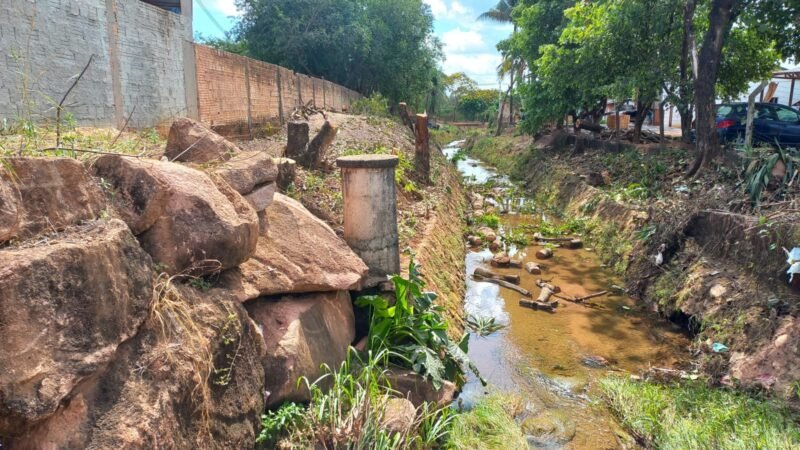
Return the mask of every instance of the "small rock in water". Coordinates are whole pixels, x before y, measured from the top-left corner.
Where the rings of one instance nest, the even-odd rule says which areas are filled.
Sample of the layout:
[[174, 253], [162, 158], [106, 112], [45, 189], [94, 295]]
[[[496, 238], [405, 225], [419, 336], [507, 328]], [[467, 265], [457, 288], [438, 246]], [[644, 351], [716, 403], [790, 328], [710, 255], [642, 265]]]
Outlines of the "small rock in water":
[[590, 355], [592, 356], [587, 356], [582, 359], [582, 363], [586, 366], [592, 368], [600, 368], [607, 367], [609, 363], [608, 360], [601, 356], [597, 355]]

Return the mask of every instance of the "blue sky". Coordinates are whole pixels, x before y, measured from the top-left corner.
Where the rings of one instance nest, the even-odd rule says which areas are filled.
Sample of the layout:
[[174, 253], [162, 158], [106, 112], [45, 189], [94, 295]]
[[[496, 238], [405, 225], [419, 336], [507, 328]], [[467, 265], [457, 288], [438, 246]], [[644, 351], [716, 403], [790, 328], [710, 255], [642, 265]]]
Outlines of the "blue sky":
[[[443, 64], [444, 73], [464, 72], [484, 88], [496, 88], [498, 84], [496, 68], [500, 61], [500, 56], [495, 47], [496, 43], [510, 35], [512, 29], [510, 25], [503, 25], [482, 21], [476, 21], [476, 17], [496, 4], [497, 0], [422, 0], [431, 7], [435, 20], [435, 33], [442, 41], [446, 58]], [[221, 36], [234, 25], [237, 11], [233, 0], [194, 0], [194, 31], [205, 36]]]

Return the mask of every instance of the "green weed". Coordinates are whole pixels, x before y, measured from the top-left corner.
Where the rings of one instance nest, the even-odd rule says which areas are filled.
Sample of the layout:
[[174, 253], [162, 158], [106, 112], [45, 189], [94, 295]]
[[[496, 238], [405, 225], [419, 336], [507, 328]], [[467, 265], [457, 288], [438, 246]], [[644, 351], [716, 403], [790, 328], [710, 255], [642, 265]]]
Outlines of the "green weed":
[[623, 377], [612, 377], [600, 381], [600, 385], [604, 398], [625, 427], [649, 447], [666, 450], [679, 449], [787, 449], [800, 447], [800, 430], [796, 422], [797, 418], [784, 406], [768, 399], [739, 392], [711, 388], [699, 383], [680, 383], [664, 385], [633, 381]]
[[423, 291], [425, 285], [420, 270], [412, 255], [409, 265], [409, 278], [405, 279], [398, 275], [390, 277], [395, 289], [395, 302], [391, 307], [388, 300], [381, 296], [362, 296], [356, 300], [356, 305], [370, 308], [370, 323], [368, 339], [368, 348], [376, 354], [387, 349], [392, 349], [391, 363], [411, 369], [429, 379], [437, 390], [445, 380], [453, 381], [460, 386], [466, 382], [464, 368], [467, 367], [479, 376], [477, 369], [467, 356], [469, 333], [465, 334], [459, 342], [452, 342], [447, 334], [448, 325], [443, 316], [444, 309], [434, 303], [437, 297], [435, 293]]
[[491, 449], [514, 450], [525, 450], [529, 448], [525, 437], [515, 418], [522, 408], [521, 399], [499, 394], [493, 394], [484, 398], [476, 404], [474, 408], [455, 417], [449, 443], [451, 448], [467, 450], [487, 450]]

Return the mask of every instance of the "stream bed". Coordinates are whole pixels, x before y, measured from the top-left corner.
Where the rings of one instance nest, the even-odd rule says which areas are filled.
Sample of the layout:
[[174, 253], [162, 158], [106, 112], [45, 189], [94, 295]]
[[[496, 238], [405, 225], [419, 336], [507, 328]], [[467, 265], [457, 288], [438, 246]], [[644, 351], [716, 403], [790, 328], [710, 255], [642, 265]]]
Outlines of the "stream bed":
[[[459, 398], [460, 407], [468, 408], [489, 392], [501, 391], [520, 396], [526, 406], [520, 418], [531, 448], [597, 449], [620, 448], [631, 440], [619, 438], [624, 434], [602, 402], [596, 384], [599, 379], [614, 374], [627, 376], [649, 367], [668, 367], [685, 357], [689, 341], [678, 327], [647, 312], [621, 289], [622, 281], [602, 265], [597, 255], [588, 249], [555, 249], [553, 257], [544, 261], [536, 259], [537, 244], [518, 249], [512, 245], [506, 249], [509, 255], [525, 262], [534, 261], [542, 267], [542, 274], [533, 275], [519, 268], [495, 268], [488, 266], [493, 254], [487, 249], [472, 249], [466, 256], [467, 283], [464, 309], [467, 316], [492, 318], [507, 327], [485, 337], [473, 335], [470, 341], [469, 355], [488, 383], [485, 388], [476, 377], [471, 376]], [[489, 268], [498, 273], [520, 275], [520, 286], [530, 291], [535, 299], [538, 294], [537, 279], [544, 279], [561, 288], [563, 294], [577, 297], [600, 291], [608, 291], [607, 295], [591, 299], [586, 305], [562, 301], [553, 313], [518, 306], [522, 294], [492, 283], [471, 280], [470, 276], [478, 265]], [[499, 186], [510, 186], [510, 181], [479, 161], [468, 157], [457, 161], [457, 167], [467, 183], [482, 184], [491, 179]], [[509, 213], [500, 215], [498, 235], [538, 223], [543, 213], [537, 209], [533, 214], [515, 213], [512, 207]], [[462, 142], [458, 140], [443, 150], [449, 159], [458, 151]], [[516, 198], [511, 203], [522, 206], [528, 199]]]

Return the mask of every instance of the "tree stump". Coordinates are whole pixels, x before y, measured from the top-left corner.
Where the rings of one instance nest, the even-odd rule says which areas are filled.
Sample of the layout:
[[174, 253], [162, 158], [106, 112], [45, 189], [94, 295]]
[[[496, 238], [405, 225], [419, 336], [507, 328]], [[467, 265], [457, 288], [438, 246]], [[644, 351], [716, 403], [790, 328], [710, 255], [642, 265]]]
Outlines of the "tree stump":
[[536, 252], [536, 257], [540, 259], [548, 259], [552, 257], [553, 253], [552, 249], [548, 248], [542, 248]]
[[430, 184], [430, 157], [429, 134], [427, 123], [428, 119], [427, 114], [416, 114], [416, 128], [415, 132], [416, 136], [415, 167], [419, 179], [426, 184]]
[[285, 152], [285, 156], [293, 159], [302, 165], [305, 165], [301, 162], [307, 153], [309, 141], [309, 126], [308, 122], [302, 121], [292, 121], [287, 123], [287, 144]]

